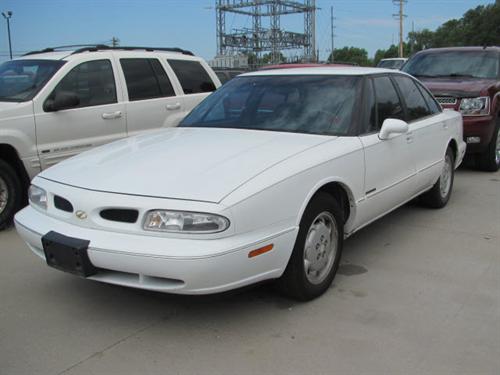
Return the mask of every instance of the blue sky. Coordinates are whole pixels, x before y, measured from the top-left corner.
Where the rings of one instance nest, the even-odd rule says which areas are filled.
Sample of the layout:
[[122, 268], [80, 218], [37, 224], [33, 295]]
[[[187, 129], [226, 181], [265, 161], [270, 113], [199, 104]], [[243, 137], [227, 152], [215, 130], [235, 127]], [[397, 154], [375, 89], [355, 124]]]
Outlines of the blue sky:
[[[214, 0], [1, 0], [0, 5], [2, 11], [10, 10], [14, 13], [11, 22], [13, 52], [17, 54], [36, 49], [57, 45], [107, 42], [114, 36], [118, 37], [122, 45], [175, 46], [188, 49], [209, 60], [216, 53]], [[317, 39], [322, 59], [326, 56], [330, 47], [330, 6], [334, 6], [336, 30], [335, 47], [354, 46], [366, 48], [371, 56], [380, 48], [386, 48], [394, 41], [398, 41], [398, 25], [391, 15], [397, 11], [391, 0], [317, 0]], [[461, 17], [464, 12], [475, 6], [489, 4], [495, 1], [461, 0], [408, 0], [405, 11], [408, 16], [405, 21], [405, 33], [411, 29], [413, 23], [416, 30], [425, 28], [434, 29], [447, 20]], [[0, 17], [0, 60], [4, 60], [8, 52], [8, 46], [5, 21]], [[302, 17], [289, 16], [282, 18], [281, 24], [292, 31], [302, 31]], [[251, 26], [251, 20], [244, 16], [227, 16], [227, 28]]]

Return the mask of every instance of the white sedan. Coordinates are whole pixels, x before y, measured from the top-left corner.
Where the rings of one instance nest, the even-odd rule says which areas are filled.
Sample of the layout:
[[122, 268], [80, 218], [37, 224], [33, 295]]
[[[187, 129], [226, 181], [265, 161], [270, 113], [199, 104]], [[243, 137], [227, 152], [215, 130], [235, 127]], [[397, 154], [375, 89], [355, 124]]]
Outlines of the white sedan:
[[262, 71], [243, 75], [231, 81], [207, 98], [186, 117], [179, 127], [119, 141], [82, 154], [44, 171], [33, 180], [30, 190], [30, 205], [15, 215], [16, 228], [33, 252], [55, 268], [97, 281], [170, 293], [201, 294], [220, 292], [275, 278], [288, 295], [301, 300], [316, 298], [328, 289], [338, 268], [344, 239], [376, 219], [416, 197], [429, 206], [439, 208], [447, 204], [452, 190], [454, 171], [463, 159], [462, 120], [459, 113], [442, 109], [425, 87], [405, 73], [373, 68], [329, 68], [325, 67]]

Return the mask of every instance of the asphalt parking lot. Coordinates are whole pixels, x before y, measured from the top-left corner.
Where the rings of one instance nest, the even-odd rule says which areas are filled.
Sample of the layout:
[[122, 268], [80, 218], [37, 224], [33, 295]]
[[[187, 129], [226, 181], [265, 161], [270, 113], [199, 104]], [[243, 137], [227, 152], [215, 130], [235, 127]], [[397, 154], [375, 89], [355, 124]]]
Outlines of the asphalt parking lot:
[[203, 297], [173, 296], [117, 287], [84, 280], [48, 268], [26, 248], [13, 229], [0, 233], [0, 374], [312, 374], [499, 374], [500, 368], [500, 172], [492, 174], [462, 168], [457, 172], [453, 196], [447, 207], [441, 210], [429, 210], [410, 203], [346, 240], [342, 265], [331, 289], [323, 297], [308, 303], [298, 303], [281, 297], [268, 285], [234, 294]]

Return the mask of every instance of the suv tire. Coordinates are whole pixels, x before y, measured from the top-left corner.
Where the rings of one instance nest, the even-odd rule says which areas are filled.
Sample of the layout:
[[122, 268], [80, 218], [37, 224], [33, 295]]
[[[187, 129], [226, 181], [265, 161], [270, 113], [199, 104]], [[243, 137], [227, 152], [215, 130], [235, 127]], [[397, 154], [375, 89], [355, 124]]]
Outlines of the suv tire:
[[496, 126], [490, 142], [487, 149], [484, 153], [477, 155], [476, 164], [479, 169], [486, 171], [495, 172], [499, 170], [500, 166], [500, 117], [498, 117], [496, 122]]
[[0, 230], [5, 228], [11, 224], [14, 215], [21, 206], [22, 198], [22, 185], [20, 179], [11, 165], [0, 159]]

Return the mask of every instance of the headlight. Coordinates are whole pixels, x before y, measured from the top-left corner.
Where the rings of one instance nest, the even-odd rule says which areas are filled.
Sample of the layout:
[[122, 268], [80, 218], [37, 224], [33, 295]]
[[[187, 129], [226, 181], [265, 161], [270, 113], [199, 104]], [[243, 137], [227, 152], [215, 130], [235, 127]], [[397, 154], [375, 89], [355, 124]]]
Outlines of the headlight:
[[460, 112], [464, 115], [474, 116], [481, 115], [489, 115], [489, 97], [478, 97], [476, 98], [465, 98], [461, 100], [460, 107]]
[[31, 185], [28, 191], [28, 193], [29, 201], [34, 205], [45, 210], [46, 208], [47, 210], [47, 194], [45, 190], [34, 185]]
[[229, 221], [227, 218], [217, 215], [205, 213], [189, 212], [165, 210], [155, 210], [147, 213], [143, 226], [145, 230], [175, 233], [195, 233], [204, 234], [221, 232], [225, 230], [229, 227]]

